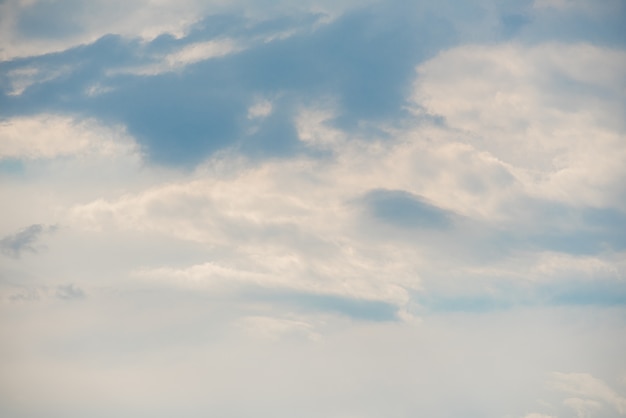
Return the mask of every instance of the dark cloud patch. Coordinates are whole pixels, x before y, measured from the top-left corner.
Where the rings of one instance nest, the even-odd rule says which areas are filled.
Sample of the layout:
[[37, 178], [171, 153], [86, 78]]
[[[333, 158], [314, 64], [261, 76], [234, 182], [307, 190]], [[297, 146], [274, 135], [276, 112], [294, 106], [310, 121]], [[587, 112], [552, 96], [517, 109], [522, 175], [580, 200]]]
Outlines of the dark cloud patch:
[[554, 305], [582, 305], [607, 306], [626, 305], [626, 285], [623, 281], [595, 280], [589, 280], [587, 281], [569, 281], [565, 283], [558, 283], [548, 284], [541, 286], [538, 292], [538, 300], [544, 300], [546, 303]]
[[355, 320], [379, 322], [398, 320], [397, 313], [399, 307], [391, 303], [378, 300], [364, 299], [338, 295], [273, 290], [257, 288], [258, 289], [249, 289], [244, 292], [245, 297], [258, 301], [269, 302], [275, 305], [281, 305], [292, 310], [308, 312], [320, 312], [337, 314], [348, 317]]
[[85, 298], [85, 292], [80, 288], [73, 284], [69, 284], [67, 285], [63, 285], [57, 286], [56, 290], [55, 295], [58, 299], [66, 300], [70, 300], [81, 299]]
[[421, 197], [402, 190], [396, 190], [376, 189], [367, 193], [363, 199], [367, 209], [375, 219], [394, 226], [404, 228], [417, 228], [438, 229], [447, 228], [452, 224], [453, 214], [429, 203]]
[[54, 230], [54, 227], [46, 227], [43, 225], [35, 224], [21, 230], [15, 234], [6, 236], [0, 239], [0, 252], [6, 256], [13, 258], [18, 258], [25, 252], [36, 253], [38, 250], [36, 244], [44, 233]]
[[447, 312], [452, 313], [456, 312], [477, 313], [485, 313], [507, 309], [513, 306], [512, 301], [505, 296], [500, 298], [487, 294], [481, 295], [468, 295], [464, 296], [444, 295], [427, 295], [416, 299], [419, 313], [429, 312], [436, 313], [443, 313]]
[[548, 250], [576, 255], [593, 255], [609, 251], [623, 251], [626, 247], [626, 213], [614, 208], [586, 207], [575, 206], [550, 200], [523, 198], [514, 202], [506, 208], [509, 215], [526, 225], [524, 229], [494, 229], [488, 225], [483, 226], [485, 230], [489, 231], [488, 239], [495, 242], [500, 246], [515, 249], [542, 251]]
[[371, 321], [392, 321], [397, 320], [397, 306], [383, 301], [359, 299], [332, 295], [323, 295], [306, 293], [294, 294], [290, 296], [290, 303], [307, 310], [332, 312], [347, 316], [353, 319]]

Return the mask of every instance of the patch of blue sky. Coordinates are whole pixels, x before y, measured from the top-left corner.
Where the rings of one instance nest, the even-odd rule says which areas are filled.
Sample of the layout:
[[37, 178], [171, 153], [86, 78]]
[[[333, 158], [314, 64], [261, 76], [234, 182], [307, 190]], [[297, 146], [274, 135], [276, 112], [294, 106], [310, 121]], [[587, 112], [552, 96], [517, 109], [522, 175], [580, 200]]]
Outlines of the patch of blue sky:
[[[267, 154], [280, 155], [297, 146], [291, 111], [280, 111], [266, 121], [257, 135], [246, 136], [247, 110], [258, 95], [281, 95], [289, 98], [286, 110], [330, 95], [339, 103], [339, 114], [335, 123], [344, 128], [354, 128], [364, 121], [381, 120], [405, 115], [403, 107], [416, 63], [454, 39], [454, 30], [450, 25], [444, 37], [441, 28], [446, 22], [425, 20], [416, 22], [396, 11], [390, 14], [383, 7], [375, 10], [352, 12], [322, 27], [264, 43], [257, 43], [249, 49], [193, 64], [179, 72], [151, 75], [107, 75], [107, 71], [122, 67], [141, 65], [152, 53], [168, 51], [201, 40], [225, 35], [213, 27], [218, 27], [230, 34], [235, 32], [230, 25], [219, 25], [220, 19], [248, 28], [250, 23], [231, 16], [213, 17], [204, 21], [185, 39], [157, 38], [146, 46], [117, 36], [106, 36], [92, 44], [47, 56], [20, 60], [21, 66], [31, 65], [40, 68], [62, 65], [71, 67], [69, 74], [30, 86], [20, 96], [3, 98], [7, 116], [45, 112], [65, 112], [124, 124], [145, 147], [150, 157], [161, 163], [178, 165], [196, 163], [217, 150], [240, 144], [245, 149], [263, 149]], [[282, 19], [255, 27], [242, 35], [245, 40], [255, 33], [303, 25], [303, 19], [289, 20]], [[109, 89], [105, 95], [85, 96], [89, 87], [99, 82]], [[304, 20], [310, 27], [315, 21], [313, 16]]]
[[[336, 20], [313, 30], [319, 16], [314, 14], [294, 17], [282, 17], [260, 22], [251, 22], [237, 15], [209, 16], [195, 25], [186, 37], [178, 40], [166, 34], [146, 44], [116, 36], [106, 36], [92, 44], [53, 54], [2, 63], [3, 72], [30, 65], [43, 71], [52, 67], [67, 66], [69, 71], [61, 76], [32, 85], [18, 97], [2, 97], [5, 117], [43, 112], [65, 112], [124, 124], [143, 145], [151, 158], [160, 163], [177, 165], [194, 164], [218, 150], [234, 146], [268, 155], [290, 155], [299, 148], [292, 113], [283, 111], [264, 122], [258, 134], [248, 135], [246, 112], [255, 97], [262, 95], [283, 95], [289, 97], [287, 109], [331, 95], [338, 101], [339, 111], [334, 123], [343, 129], [354, 130], [366, 122], [407, 117], [404, 109], [415, 66], [438, 51], [460, 41], [453, 22], [435, 13], [419, 18], [411, 6], [386, 7], [379, 5], [347, 13]], [[300, 31], [286, 38], [264, 43], [257, 42], [249, 49], [193, 64], [179, 72], [153, 75], [109, 75], [111, 70], [148, 64], [154, 54], [163, 54], [196, 42], [229, 37], [249, 42], [256, 36], [295, 29]], [[531, 22], [529, 4], [522, 7], [501, 7], [499, 11], [507, 37], [513, 37]], [[89, 97], [84, 94], [91, 86], [100, 83], [107, 86], [108, 93]], [[24, 17], [23, 28], [38, 26], [28, 22], [45, 12], [35, 8], [37, 14]]]
[[[626, 247], [626, 214], [614, 208], [596, 208], [588, 207], [584, 208], [561, 206], [553, 213], [555, 223], [553, 227], [549, 226], [537, 233], [527, 236], [528, 243], [533, 247], [575, 254], [596, 254], [607, 251], [623, 251]], [[568, 220], [564, 222], [559, 222], [559, 217]]]
[[22, 160], [15, 158], [0, 158], [0, 174], [16, 176], [24, 174], [25, 170], [24, 164]]

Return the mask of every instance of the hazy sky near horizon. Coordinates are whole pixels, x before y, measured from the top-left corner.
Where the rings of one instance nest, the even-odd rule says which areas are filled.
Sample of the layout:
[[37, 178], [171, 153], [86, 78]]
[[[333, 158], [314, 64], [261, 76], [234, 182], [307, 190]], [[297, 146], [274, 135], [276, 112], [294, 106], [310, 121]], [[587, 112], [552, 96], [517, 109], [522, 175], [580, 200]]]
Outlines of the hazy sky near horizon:
[[0, 11], [0, 416], [8, 418], [310, 417], [314, 418], [440, 417], [459, 418], [614, 418], [626, 416], [626, 13], [624, 0], [423, 1], [281, 0], [3, 0]]

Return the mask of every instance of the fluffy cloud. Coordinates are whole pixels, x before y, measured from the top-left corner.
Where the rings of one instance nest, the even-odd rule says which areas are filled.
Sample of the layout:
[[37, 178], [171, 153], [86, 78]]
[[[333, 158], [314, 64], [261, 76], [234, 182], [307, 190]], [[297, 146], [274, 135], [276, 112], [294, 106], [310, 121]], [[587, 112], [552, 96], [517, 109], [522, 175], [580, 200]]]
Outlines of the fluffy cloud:
[[[626, 86], [626, 52], [586, 44], [576, 45], [550, 44], [528, 47], [513, 44], [493, 47], [479, 46], [462, 47], [447, 51], [419, 67], [414, 100], [430, 112], [443, 116], [449, 126], [463, 133], [472, 147], [486, 152], [507, 166], [531, 195], [577, 204], [602, 205], [623, 205], [624, 164], [626, 157], [622, 139], [625, 127], [621, 115], [624, 111], [623, 93]], [[465, 69], [462, 73], [454, 70], [461, 67]], [[602, 71], [591, 70], [599, 65]]]
[[[56, 218], [48, 220], [89, 234], [156, 235], [163, 239], [189, 242], [210, 251], [187, 265], [170, 266], [153, 261], [130, 266], [131, 277], [175, 283], [183, 287], [221, 289], [236, 285], [391, 303], [401, 311], [409, 310], [414, 292], [452, 292], [454, 302], [437, 302], [429, 296], [419, 298], [424, 303], [467, 305], [457, 292], [470, 292], [472, 298], [484, 292], [507, 304], [517, 300], [497, 288], [547, 284], [525, 295], [522, 301], [547, 291], [547, 301], [584, 300], [583, 295], [563, 293], [574, 280], [582, 293], [587, 283], [601, 282], [606, 296], [589, 296], [596, 303], [624, 298], [620, 287], [624, 277], [623, 240], [611, 234], [609, 225], [625, 221], [620, 212], [586, 207], [620, 202], [611, 192], [623, 174], [619, 162], [624, 156], [611, 140], [605, 144], [592, 134], [600, 129], [599, 114], [577, 123], [588, 136], [578, 135], [569, 146], [565, 132], [576, 117], [565, 102], [551, 103], [557, 92], [535, 87], [544, 77], [560, 77], [570, 69], [565, 64], [539, 66], [547, 52], [533, 47], [471, 47], [460, 48], [441, 54], [418, 68], [414, 99], [417, 117], [403, 128], [382, 125], [382, 136], [351, 135], [333, 125], [335, 104], [330, 100], [299, 108], [295, 116], [298, 140], [311, 151], [327, 153], [321, 158], [307, 154], [288, 159], [257, 161], [229, 151], [216, 154], [189, 174], [163, 171], [134, 162], [124, 169], [122, 194], [114, 183], [100, 189], [99, 198], [60, 196]], [[132, 141], [119, 129], [51, 116], [11, 121], [7, 126], [34, 126], [29, 141], [12, 141], [23, 148], [11, 151], [14, 157], [76, 155], [93, 152], [108, 159], [106, 150], [127, 143], [126, 155], [133, 155]], [[596, 182], [593, 201], [582, 183], [567, 183], [579, 194], [550, 193], [550, 181], [564, 171], [585, 168], [592, 178], [605, 170], [604, 183]], [[591, 56], [608, 64], [603, 74], [580, 81], [601, 89], [621, 79], [611, 65], [620, 65], [621, 56], [613, 51], [585, 46]], [[496, 95], [508, 103], [514, 95], [527, 111], [519, 112], [504, 105], [495, 108], [475, 95]], [[260, 99], [249, 112], [255, 119], [269, 117], [272, 107], [266, 99]], [[602, 145], [589, 161], [581, 150], [591, 138]], [[460, 66], [475, 70], [446, 75], [439, 69]], [[521, 153], [507, 151], [505, 137], [527, 150]], [[605, 126], [606, 137], [619, 136], [619, 126]], [[516, 55], [524, 57], [517, 66], [499, 64]], [[617, 105], [609, 95], [600, 107], [610, 109]], [[515, 90], [517, 86], [528, 86], [532, 93]], [[473, 282], [459, 282], [457, 277], [471, 277]], [[503, 114], [489, 119], [490, 111]], [[481, 77], [484, 68], [494, 72]], [[469, 114], [481, 120], [477, 125]], [[587, 242], [573, 247], [572, 242]]]
[[603, 381], [585, 373], [554, 373], [552, 383], [556, 389], [571, 395], [580, 396], [583, 398], [574, 397], [566, 399], [565, 403], [577, 411], [578, 416], [583, 417], [593, 415], [593, 411], [600, 408], [603, 402], [611, 406], [621, 415], [626, 415], [626, 397], [620, 395]]
[[5, 120], [0, 122], [0, 159], [45, 159], [67, 156], [78, 156], [86, 154], [94, 154], [107, 155], [112, 157], [133, 152], [134, 144], [121, 127], [109, 127], [92, 120], [78, 120], [65, 116], [44, 114], [30, 117], [18, 117]]

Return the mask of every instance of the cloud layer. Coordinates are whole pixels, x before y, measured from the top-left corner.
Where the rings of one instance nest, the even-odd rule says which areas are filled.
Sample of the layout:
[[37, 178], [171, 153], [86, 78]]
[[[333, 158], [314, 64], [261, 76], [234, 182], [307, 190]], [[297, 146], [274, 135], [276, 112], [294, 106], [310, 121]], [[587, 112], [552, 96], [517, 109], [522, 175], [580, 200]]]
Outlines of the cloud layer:
[[151, 416], [391, 417], [617, 417], [626, 415], [626, 369], [623, 364], [626, 293], [626, 125], [626, 51], [623, 38], [624, 6], [620, 1], [436, 2], [270, 2], [54, 2], [9, 0], [0, 5], [0, 168], [3, 215], [0, 219], [0, 307], [4, 347], [0, 351], [0, 415], [15, 417]]

